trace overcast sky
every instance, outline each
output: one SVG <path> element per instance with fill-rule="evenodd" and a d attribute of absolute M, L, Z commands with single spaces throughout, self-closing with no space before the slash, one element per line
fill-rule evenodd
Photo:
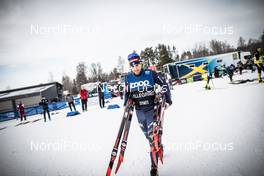
<path fill-rule="evenodd" d="M 82 61 L 89 65 L 93 62 L 101 62 L 103 67 L 104 71 L 111 71 L 117 64 L 118 55 L 124 58 L 134 50 L 139 52 L 146 47 L 155 46 L 160 43 L 175 45 L 180 55 L 183 50 L 192 49 L 196 43 L 206 43 L 212 39 L 216 39 L 228 42 L 236 47 L 239 36 L 243 36 L 247 40 L 251 38 L 258 38 L 264 30 L 264 1 L 256 1 L 206 0 L 202 1 L 192 0 L 149 0 L 139 1 L 135 0 L 109 1 L 92 0 L 84 1 L 54 1 L 50 0 L 36 1 L 10 0 L 0 2 L 0 90 L 4 90 L 8 86 L 14 88 L 47 82 L 49 78 L 49 72 L 53 73 L 55 80 L 60 81 L 64 72 L 72 78 L 76 77 L 76 65 Z"/>

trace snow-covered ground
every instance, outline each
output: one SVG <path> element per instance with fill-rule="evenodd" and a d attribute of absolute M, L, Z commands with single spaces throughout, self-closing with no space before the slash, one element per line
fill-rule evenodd
<path fill-rule="evenodd" d="M 245 176 L 264 175 L 264 123 L 263 96 L 264 84 L 260 84 L 256 81 L 239 84 L 230 84 L 227 77 L 213 80 L 214 88 L 208 91 L 204 91 L 205 81 L 197 82 L 174 87 L 172 92 L 173 104 L 165 113 L 163 142 L 165 147 L 164 165 L 160 165 L 159 170 L 161 176 L 170 176 L 179 175 L 183 176 L 216 175 Z M 66 117 L 67 109 L 60 111 L 52 116 L 52 121 L 44 123 L 41 115 L 27 118 L 30 123 L 16 126 L 19 122 L 15 120 L 0 123 L 0 175 L 21 176 L 93 176 L 105 175 L 108 164 L 123 112 L 122 108 L 110 110 L 102 109 L 97 106 L 89 106 L 88 111 L 73 117 Z M 124 176 L 140 176 L 149 175 L 150 164 L 148 144 L 138 125 L 136 116 L 133 116 L 124 163 L 122 165 L 117 175 Z M 257 73 L 245 73 L 241 75 L 235 75 L 234 80 L 257 78 Z M 118 98 L 114 98 L 110 104 L 116 103 L 122 106 L 122 101 Z M 42 119 L 33 123 L 32 120 Z M 79 111 L 80 106 L 76 106 Z"/>

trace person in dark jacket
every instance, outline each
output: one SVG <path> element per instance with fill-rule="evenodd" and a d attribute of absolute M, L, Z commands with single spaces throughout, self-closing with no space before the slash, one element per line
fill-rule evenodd
<path fill-rule="evenodd" d="M 44 121 L 45 123 L 46 121 L 46 112 L 50 121 L 51 119 L 48 105 L 49 104 L 48 100 L 44 97 L 42 97 L 40 104 L 39 102 L 40 107 L 41 105 L 43 109 Z"/>
<path fill-rule="evenodd" d="M 97 88 L 98 93 L 99 101 L 100 108 L 104 108 L 105 104 L 104 91 L 104 87 L 102 83 L 100 82 L 99 81 Z"/>
<path fill-rule="evenodd" d="M 243 64 L 240 60 L 237 64 L 237 67 L 239 71 L 239 74 L 242 75 L 243 68 Z"/>
<path fill-rule="evenodd" d="M 143 70 L 139 54 L 135 53 L 128 55 L 128 60 L 132 71 L 126 76 L 125 83 L 125 97 L 124 104 L 125 106 L 130 98 L 135 104 L 135 108 L 138 121 L 139 125 L 148 141 L 150 145 L 151 150 L 152 150 L 151 146 L 153 141 L 153 134 L 154 112 L 154 108 L 156 95 L 155 90 L 155 85 L 157 84 L 161 86 L 164 93 L 167 105 L 168 106 L 172 104 L 170 90 L 168 86 L 164 80 L 154 71 L 148 69 L 144 69 Z M 156 152 L 156 162 L 150 153 L 151 163 L 151 168 L 150 172 L 151 176 L 158 176 L 158 166 L 154 163 L 158 163 L 158 155 Z"/>
<path fill-rule="evenodd" d="M 219 77 L 219 68 L 218 70 L 217 65 L 214 69 L 214 77 L 217 78 Z"/>
<path fill-rule="evenodd" d="M 231 83 L 233 82 L 233 75 L 235 70 L 235 66 L 232 64 L 226 68 L 227 73 Z"/>
<path fill-rule="evenodd" d="M 123 100 L 124 89 L 123 84 L 122 86 L 120 82 L 119 81 L 117 88 L 118 91 L 120 96 L 121 100 Z"/>

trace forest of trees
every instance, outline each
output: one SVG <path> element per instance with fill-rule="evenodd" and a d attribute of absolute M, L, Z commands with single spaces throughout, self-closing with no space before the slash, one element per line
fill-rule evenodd
<path fill-rule="evenodd" d="M 103 82 L 118 79 L 123 72 L 124 74 L 124 67 L 125 61 L 123 58 L 119 57 L 117 61 L 117 66 L 109 73 L 107 73 L 103 72 L 103 69 L 100 62 L 96 63 L 91 63 L 90 66 L 86 66 L 86 62 L 80 62 L 76 67 L 76 78 L 72 80 L 71 80 L 69 76 L 65 74 L 62 77 L 62 83 L 64 90 L 66 90 L 70 92 L 68 93 L 74 94 L 78 94 L 79 91 L 82 85 L 87 83 L 100 81 Z"/>
<path fill-rule="evenodd" d="M 195 44 L 194 49 L 183 51 L 180 56 L 175 46 L 171 46 L 162 44 L 158 44 L 158 46 L 154 47 L 148 47 L 143 50 L 140 54 L 143 61 L 144 66 L 146 67 L 154 65 L 159 69 L 161 69 L 164 64 L 169 63 L 175 61 L 186 60 L 201 57 L 212 55 L 220 54 L 229 52 L 238 51 L 248 51 L 252 53 L 250 54 L 254 54 L 254 53 L 258 47 L 264 48 L 264 31 L 259 38 L 260 39 L 249 39 L 246 43 L 246 41 L 243 37 L 239 37 L 238 41 L 237 46 L 236 48 L 225 41 L 221 41 L 214 39 L 210 41 L 206 44 Z"/>
<path fill-rule="evenodd" d="M 236 48 L 225 41 L 221 41 L 214 39 L 210 41 L 206 44 L 195 44 L 194 49 L 184 51 L 180 54 L 179 54 L 175 45 L 171 46 L 163 44 L 159 44 L 154 47 L 147 47 L 140 52 L 140 56 L 143 62 L 143 67 L 157 66 L 158 70 L 161 70 L 163 65 L 171 62 L 190 59 L 200 57 L 230 52 L 237 51 L 250 51 L 252 55 L 258 47 L 264 48 L 264 31 L 261 36 L 257 39 L 252 39 L 250 38 L 247 42 L 243 37 L 239 37 L 238 42 Z M 62 83 L 64 87 L 64 90 L 68 90 L 71 94 L 77 94 L 80 89 L 81 85 L 86 83 L 100 81 L 108 81 L 118 79 L 125 70 L 125 59 L 119 56 L 117 60 L 117 66 L 109 73 L 104 72 L 100 62 L 96 63 L 91 63 L 88 67 L 85 62 L 78 63 L 76 67 L 76 77 L 72 81 L 68 75 L 64 74 L 62 78 Z M 50 74 L 50 79 L 54 79 L 51 73 Z"/>

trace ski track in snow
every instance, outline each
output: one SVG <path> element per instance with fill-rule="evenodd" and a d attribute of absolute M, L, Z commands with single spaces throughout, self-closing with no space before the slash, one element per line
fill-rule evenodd
<path fill-rule="evenodd" d="M 264 84 L 260 84 L 256 81 L 239 84 L 229 84 L 229 78 L 224 78 L 213 79 L 212 90 L 206 91 L 202 88 L 206 85 L 204 81 L 196 82 L 174 87 L 172 93 L 173 105 L 165 112 L 163 141 L 164 145 L 164 165 L 160 165 L 159 170 L 161 176 L 170 176 L 179 175 L 183 176 L 228 175 L 233 176 L 264 175 L 264 149 L 263 96 Z M 7 176 L 47 176 L 92 176 L 105 175 L 108 164 L 123 112 L 123 108 L 108 110 L 93 105 L 88 107 L 88 111 L 73 117 L 66 117 L 67 109 L 62 110 L 51 116 L 52 120 L 44 123 L 41 115 L 28 117 L 29 123 L 16 126 L 20 121 L 13 120 L 0 123 L 0 139 L 1 145 L 0 162 L 0 175 Z M 150 168 L 149 145 L 140 129 L 135 114 L 132 120 L 124 161 L 117 175 L 126 176 L 148 176 Z M 234 80 L 257 78 L 257 72 L 234 76 Z M 109 104 L 118 103 L 121 107 L 123 102 L 119 98 L 115 98 Z M 40 144 L 38 152 L 32 144 Z M 216 144 L 218 148 L 209 148 Z M 81 113 L 81 106 L 76 107 Z M 60 147 L 67 143 L 67 148 Z M 114 175 L 115 166 L 111 174 Z M 32 123 L 31 122 L 38 119 L 42 119 Z M 48 149 L 48 145 L 53 146 Z"/>

